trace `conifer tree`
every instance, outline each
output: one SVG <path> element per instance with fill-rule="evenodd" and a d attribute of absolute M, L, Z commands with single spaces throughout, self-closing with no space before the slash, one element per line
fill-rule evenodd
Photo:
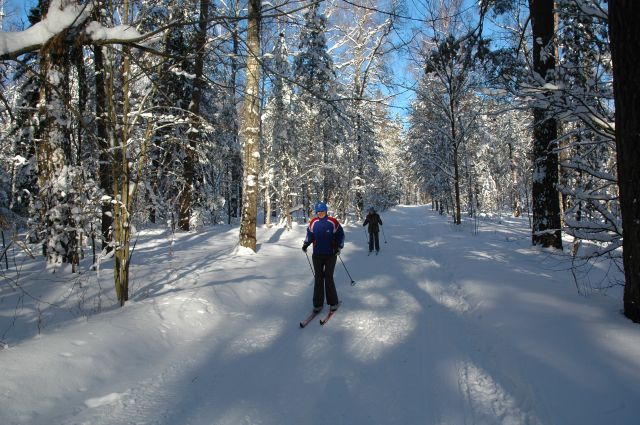
<path fill-rule="evenodd" d="M 292 224 L 291 212 L 295 183 L 295 143 L 291 113 L 291 104 L 292 88 L 290 82 L 290 66 L 288 60 L 288 51 L 284 34 L 281 32 L 273 52 L 273 70 L 271 98 L 265 114 L 265 122 L 264 126 L 267 132 L 264 137 L 269 141 L 269 171 L 273 174 L 268 184 L 273 184 L 276 190 L 276 197 L 280 208 L 280 221 L 289 230 Z"/>
<path fill-rule="evenodd" d="M 640 77 L 638 71 L 640 63 L 640 28 L 635 20 L 640 13 L 640 3 L 633 0 L 610 0 L 609 26 L 610 26 L 616 112 L 616 133 L 618 184 L 620 188 L 620 198 L 623 232 L 623 249 L 625 278 L 624 301 L 624 315 L 635 322 L 640 324 L 640 223 L 638 219 L 640 215 L 640 166 L 640 97 Z"/>
<path fill-rule="evenodd" d="M 299 51 L 296 57 L 294 67 L 294 78 L 298 87 L 296 99 L 296 138 L 306 144 L 300 151 L 300 165 L 306 172 L 302 186 L 304 210 L 309 212 L 311 203 L 315 200 L 329 201 L 328 197 L 332 194 L 332 185 L 335 168 L 331 167 L 335 157 L 336 147 L 339 143 L 340 128 L 337 117 L 337 105 L 334 101 L 337 93 L 335 72 L 333 68 L 333 62 L 328 52 L 326 37 L 326 19 L 320 10 L 320 2 L 312 2 L 304 16 L 305 22 L 300 34 Z"/>
<path fill-rule="evenodd" d="M 186 148 L 184 159 L 184 183 L 180 198 L 179 225 L 182 230 L 189 230 L 192 217 L 192 207 L 195 195 L 194 184 L 201 179 L 196 176 L 197 150 L 198 142 L 202 140 L 199 121 L 204 88 L 204 62 L 209 13 L 209 0 L 200 0 L 199 20 L 194 42 L 195 49 L 194 78 L 189 107 L 189 126 L 187 130 L 188 144 Z"/>

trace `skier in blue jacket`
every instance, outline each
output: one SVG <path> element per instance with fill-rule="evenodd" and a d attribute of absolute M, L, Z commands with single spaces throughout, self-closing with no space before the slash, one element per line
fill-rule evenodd
<path fill-rule="evenodd" d="M 333 275 L 338 255 L 344 244 L 344 231 L 338 220 L 327 215 L 328 208 L 324 202 L 319 202 L 315 205 L 316 217 L 310 220 L 302 250 L 306 252 L 308 247 L 313 243 L 313 252 L 312 256 L 315 278 L 313 300 L 314 311 L 318 312 L 323 309 L 326 293 L 326 300 L 332 310 L 337 310 L 339 301 Z"/>

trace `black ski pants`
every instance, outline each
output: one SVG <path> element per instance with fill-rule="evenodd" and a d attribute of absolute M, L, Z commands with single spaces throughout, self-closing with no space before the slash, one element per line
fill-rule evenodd
<path fill-rule="evenodd" d="M 333 275 L 337 259 L 337 255 L 327 254 L 313 254 L 312 258 L 313 262 L 315 277 L 313 300 L 313 304 L 314 308 L 322 307 L 324 305 L 325 295 L 326 294 L 327 305 L 337 305 L 339 301 Z"/>
<path fill-rule="evenodd" d="M 379 232 L 370 232 L 369 235 L 369 252 L 372 252 L 374 248 L 374 243 L 375 245 L 375 249 L 376 251 L 380 251 L 379 237 Z"/>

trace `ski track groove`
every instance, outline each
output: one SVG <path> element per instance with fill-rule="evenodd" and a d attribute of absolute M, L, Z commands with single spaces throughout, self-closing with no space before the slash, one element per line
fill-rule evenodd
<path fill-rule="evenodd" d="M 432 324 L 430 334 L 430 345 L 444 348 L 441 353 L 460 353 L 455 365 L 461 412 L 457 418 L 454 405 L 443 406 L 436 390 L 432 401 L 434 405 L 432 416 L 432 424 L 443 424 L 461 423 L 472 425 L 541 425 L 540 420 L 529 413 L 531 407 L 535 405 L 534 392 L 523 373 L 521 365 L 515 364 L 507 358 L 502 358 L 496 346 L 507 345 L 502 340 L 495 344 L 485 339 L 489 335 L 481 329 L 472 316 L 474 312 L 479 306 L 472 307 L 473 304 L 455 275 L 456 268 L 450 262 L 457 256 L 434 250 L 432 258 L 442 265 L 437 271 L 428 276 L 427 291 L 439 307 L 428 321 Z M 448 327 L 438 325 L 446 316 L 443 311 L 456 314 L 460 317 L 460 331 L 455 335 L 443 335 L 442 330 Z M 490 372 L 482 369 L 480 360 L 486 362 L 487 358 L 492 360 L 488 366 L 493 370 L 502 372 L 501 376 L 493 377 Z M 500 379 L 506 389 L 494 379 Z M 430 258 L 429 254 L 423 254 L 425 258 Z"/>

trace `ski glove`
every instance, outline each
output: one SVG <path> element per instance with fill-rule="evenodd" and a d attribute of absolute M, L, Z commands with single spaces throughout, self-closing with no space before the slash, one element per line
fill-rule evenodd
<path fill-rule="evenodd" d="M 339 255 L 341 250 L 339 249 L 341 248 L 337 248 L 335 251 L 335 254 L 336 256 Z"/>
<path fill-rule="evenodd" d="M 307 252 L 307 250 L 310 244 L 305 242 L 304 244 L 303 242 L 302 250 L 305 252 Z"/>

